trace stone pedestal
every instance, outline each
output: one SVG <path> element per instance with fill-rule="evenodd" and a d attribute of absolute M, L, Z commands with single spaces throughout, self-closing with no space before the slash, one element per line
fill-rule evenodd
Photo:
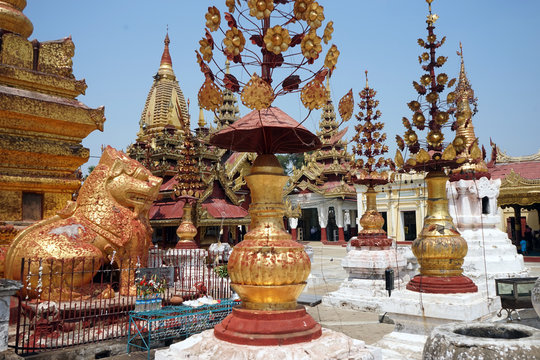
<path fill-rule="evenodd" d="M 487 289 L 489 296 L 495 296 L 495 278 L 524 277 L 528 276 L 528 270 L 524 265 L 523 256 L 517 253 L 516 248 L 506 234 L 498 228 L 501 220 L 500 211 L 497 207 L 497 199 L 500 187 L 500 179 L 492 180 L 483 177 L 478 180 L 462 180 L 449 182 L 447 186 L 447 192 L 449 200 L 449 212 L 462 236 L 467 241 L 468 249 L 463 266 L 464 274 L 474 281 L 481 292 Z"/>
<path fill-rule="evenodd" d="M 332 359 L 363 360 L 377 360 L 382 359 L 381 351 L 376 348 L 366 346 L 364 342 L 328 329 L 323 329 L 322 336 L 313 341 L 288 345 L 274 346 L 255 346 L 234 344 L 217 339 L 214 335 L 213 330 L 208 330 L 172 345 L 168 349 L 156 351 L 155 360 L 197 359 L 202 360 L 246 360 L 253 359 L 276 360 L 328 360 Z"/>
<path fill-rule="evenodd" d="M 8 346 L 8 333 L 10 310 L 10 299 L 12 295 L 22 287 L 21 283 L 17 281 L 5 279 L 0 279 L 0 353 L 6 350 Z"/>
<path fill-rule="evenodd" d="M 346 307 L 366 311 L 380 312 L 381 303 L 388 299 L 388 293 L 386 289 L 385 276 L 385 270 L 390 268 L 394 270 L 394 277 L 395 289 L 404 289 L 406 284 L 409 280 L 406 269 L 407 263 L 401 252 L 396 252 L 396 250 L 388 246 L 384 247 L 376 247 L 363 246 L 359 247 L 353 247 L 342 260 L 342 265 L 348 274 L 348 278 L 341 284 L 339 289 L 324 296 L 322 300 L 323 304 L 333 306 Z M 354 243 L 354 237 L 350 243 Z"/>
<path fill-rule="evenodd" d="M 452 322 L 462 322 L 481 321 L 492 317 L 492 313 L 500 306 L 500 298 L 488 298 L 485 292 L 449 294 L 420 293 L 406 290 L 396 292 L 381 306 L 381 310 L 387 313 L 386 315 L 395 322 L 395 330 L 375 344 L 379 347 L 401 353 L 406 359 L 421 359 L 422 350 L 427 337 L 436 326 Z"/>

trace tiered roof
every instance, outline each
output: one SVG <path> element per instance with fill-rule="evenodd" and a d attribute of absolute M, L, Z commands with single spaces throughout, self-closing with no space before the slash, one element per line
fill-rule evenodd
<path fill-rule="evenodd" d="M 183 143 L 184 134 L 189 130 L 189 114 L 184 96 L 172 68 L 172 62 L 169 51 L 169 37 L 167 33 L 164 42 L 164 49 L 159 68 L 147 97 L 140 121 L 140 130 L 137 136 L 136 143 L 129 146 L 128 151 L 129 155 L 143 164 L 152 171 L 154 175 L 163 177 L 165 182 L 175 175 L 177 163 L 181 157 L 180 150 Z"/>
<path fill-rule="evenodd" d="M 327 104 L 324 105 L 319 125 L 320 129 L 317 133 L 322 143 L 322 147 L 310 154 L 305 154 L 305 162 L 301 169 L 294 169 L 289 186 L 286 190 L 286 194 L 290 194 L 294 191 L 301 192 L 313 192 L 329 198 L 338 197 L 356 197 L 356 192 L 352 183 L 350 173 L 350 162 L 353 158 L 347 151 L 343 137 L 348 129 L 339 130 L 339 124 L 336 120 L 336 115 L 333 103 L 329 94 Z M 329 91 L 327 83 L 327 91 Z"/>

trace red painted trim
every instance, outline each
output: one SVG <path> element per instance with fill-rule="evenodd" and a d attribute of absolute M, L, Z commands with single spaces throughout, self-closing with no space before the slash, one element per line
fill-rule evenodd
<path fill-rule="evenodd" d="M 524 256 L 524 262 L 540 262 L 540 256 Z"/>
<path fill-rule="evenodd" d="M 214 334 L 218 339 L 232 343 L 244 345 L 269 346 L 283 345 L 307 342 L 319 338 L 322 334 L 321 326 L 308 314 L 303 306 L 299 306 L 293 310 L 271 311 L 251 310 L 235 307 L 230 315 L 214 328 Z"/>

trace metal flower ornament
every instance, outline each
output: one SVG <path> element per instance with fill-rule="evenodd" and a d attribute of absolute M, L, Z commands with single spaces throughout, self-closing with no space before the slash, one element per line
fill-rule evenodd
<path fill-rule="evenodd" d="M 399 148 L 395 158 L 396 165 L 400 168 L 408 169 L 427 170 L 445 167 L 456 167 L 461 160 L 457 156 L 457 149 L 462 141 L 459 137 L 445 143 L 444 128 L 449 128 L 453 132 L 466 121 L 466 117 L 456 112 L 455 102 L 456 96 L 455 91 L 449 91 L 445 98 L 443 93 L 447 90 L 452 88 L 456 82 L 455 78 L 449 80 L 448 75 L 442 72 L 436 73 L 445 63 L 448 57 L 436 55 L 436 50 L 445 43 L 446 37 L 438 40 L 434 30 L 438 15 L 432 14 L 431 9 L 432 0 L 427 0 L 429 7 L 429 14 L 427 18 L 427 25 L 428 35 L 426 39 L 418 39 L 418 45 L 426 50 L 417 58 L 425 73 L 419 77 L 419 82 L 413 81 L 413 86 L 418 94 L 418 98 L 409 102 L 408 106 L 412 113 L 411 118 L 403 117 L 402 122 L 406 130 L 403 136 L 395 136 Z M 405 150 L 406 146 L 412 155 L 405 162 L 401 152 Z M 423 141 L 418 132 L 423 130 L 427 133 Z"/>
<path fill-rule="evenodd" d="M 326 103 L 327 93 L 323 84 L 325 77 L 331 75 L 338 61 L 339 51 L 336 45 L 331 45 L 324 58 L 324 64 L 315 71 L 308 68 L 322 55 L 323 47 L 331 41 L 333 30 L 333 21 L 329 22 L 323 27 L 325 19 L 324 8 L 316 0 L 225 0 L 226 11 L 221 12 L 215 6 L 209 7 L 205 16 L 206 26 L 205 36 L 199 41 L 200 46 L 196 56 L 205 80 L 198 94 L 199 105 L 209 111 L 217 110 L 223 99 L 222 87 L 241 94 L 242 104 L 253 110 L 261 110 L 269 108 L 276 97 L 288 93 L 301 92 L 301 101 L 308 110 L 319 109 Z M 233 63 L 232 72 L 237 71 L 236 75 L 225 73 L 213 56 L 217 53 L 221 53 Z M 243 83 L 240 78 L 248 79 Z"/>
<path fill-rule="evenodd" d="M 389 168 L 395 171 L 395 164 L 390 158 L 384 158 L 384 154 L 388 153 L 388 147 L 385 143 L 387 135 L 383 133 L 384 123 L 379 120 L 381 116 L 380 110 L 375 109 L 379 106 L 379 101 L 375 99 L 376 91 L 369 87 L 366 70 L 366 87 L 359 92 L 360 99 L 359 106 L 361 110 L 356 116 L 359 123 L 355 126 L 356 134 L 352 137 L 353 147 L 353 152 L 358 158 L 352 163 L 352 167 L 355 171 L 358 179 L 357 183 L 369 185 L 368 186 L 387 183 L 389 177 L 387 172 L 382 169 Z"/>

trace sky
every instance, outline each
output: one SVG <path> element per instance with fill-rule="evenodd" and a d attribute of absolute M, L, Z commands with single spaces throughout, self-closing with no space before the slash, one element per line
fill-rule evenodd
<path fill-rule="evenodd" d="M 93 109 L 104 104 L 106 120 L 103 132 L 95 130 L 82 143 L 90 149 L 91 157 L 83 169 L 98 162 L 102 145 L 110 145 L 122 151 L 135 140 L 142 110 L 160 61 L 167 27 L 171 41 L 170 52 L 175 73 L 185 97 L 190 100 L 192 127 L 196 126 L 198 116 L 197 93 L 204 80 L 195 59 L 194 50 L 199 48 L 198 42 L 204 34 L 204 16 L 209 6 L 215 6 L 222 11 L 226 9 L 224 0 L 156 0 L 152 1 L 132 0 L 29 0 L 24 12 L 34 25 L 34 33 L 28 38 L 46 41 L 72 36 L 76 48 L 73 60 L 74 77 L 87 80 L 88 90 L 78 99 Z M 540 66 L 540 0 L 434 0 L 433 11 L 439 15 L 435 31 L 439 39 L 446 35 L 447 41 L 438 51 L 438 55 L 448 56 L 448 61 L 441 69 L 451 78 L 459 75 L 460 58 L 456 53 L 462 41 L 467 75 L 478 99 L 478 113 L 473 119 L 476 134 L 489 152 L 490 137 L 507 154 L 517 156 L 538 153 L 540 132 Z M 325 11 L 326 21 L 334 20 L 333 44 L 339 47 L 340 57 L 330 83 L 331 92 L 335 105 L 352 87 L 355 99 L 359 99 L 358 93 L 365 85 L 364 69 L 369 71 L 369 85 L 376 90 L 390 149 L 389 156 L 394 157 L 396 134 L 403 135 L 402 117 L 412 115 L 406 103 L 418 97 L 411 83 L 423 74 L 417 59 L 424 50 L 417 45 L 418 38 L 427 36 L 426 24 L 427 6 L 424 0 L 319 0 Z M 297 120 L 304 119 L 308 112 L 302 105 L 298 94 L 289 94 L 276 99 L 275 104 Z M 303 124 L 314 133 L 318 128 L 321 111 L 314 111 Z M 341 127 L 350 127 L 345 139 L 351 139 L 357 121 L 353 118 Z M 318 69 L 323 61 L 328 45 L 313 68 Z M 205 112 L 206 122 L 213 121 L 213 113 Z M 249 110 L 241 106 L 241 115 L 247 114 Z"/>

